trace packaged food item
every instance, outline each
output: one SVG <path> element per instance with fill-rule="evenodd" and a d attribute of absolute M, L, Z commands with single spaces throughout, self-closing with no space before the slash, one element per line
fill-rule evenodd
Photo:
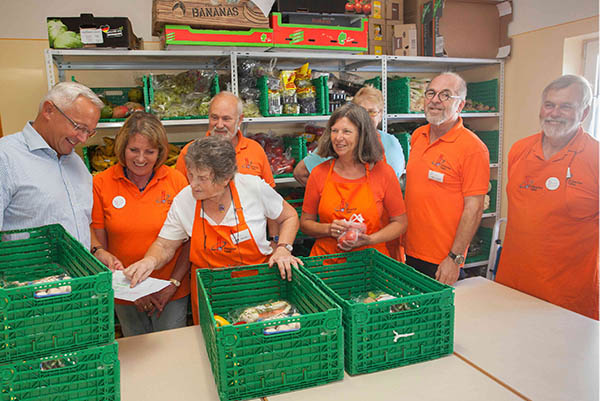
<path fill-rule="evenodd" d="M 12 288 L 25 286 L 30 285 L 36 285 L 46 283 L 50 283 L 54 282 L 68 280 L 72 277 L 64 273 L 45 277 L 40 279 L 29 281 L 0 281 L 0 287 L 5 288 Z M 71 293 L 71 285 L 62 285 L 64 286 L 54 287 L 46 289 L 37 290 L 34 294 L 34 298 L 45 298 L 43 297 L 62 295 Z"/>
<path fill-rule="evenodd" d="M 345 244 L 351 246 L 355 244 L 358 239 L 359 234 L 365 233 L 367 228 L 363 218 L 362 214 L 353 214 L 350 219 L 351 220 L 346 220 L 350 225 L 348 229 L 341 234 L 338 238 L 338 247 Z"/>
<path fill-rule="evenodd" d="M 235 310 L 229 314 L 229 320 L 235 324 L 244 324 L 265 321 L 282 319 L 292 317 L 300 316 L 300 314 L 295 306 L 284 300 L 275 300 L 267 303 Z M 299 321 L 290 323 L 266 327 L 263 331 L 264 334 L 275 334 L 299 330 L 301 326 Z"/>
<path fill-rule="evenodd" d="M 389 300 L 398 299 L 398 298 L 383 291 L 379 290 L 372 290 L 352 298 L 352 301 L 359 303 L 366 303 L 366 304 Z M 406 310 L 410 310 L 411 306 L 407 303 L 401 303 L 390 306 L 390 313 L 395 313 Z"/>

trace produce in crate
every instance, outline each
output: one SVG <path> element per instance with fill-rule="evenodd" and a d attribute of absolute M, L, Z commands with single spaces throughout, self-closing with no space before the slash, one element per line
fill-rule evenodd
<path fill-rule="evenodd" d="M 230 320 L 236 324 L 243 324 L 280 319 L 291 317 L 300 316 L 296 307 L 292 305 L 288 302 L 283 300 L 277 300 L 258 305 L 235 310 L 230 313 Z M 273 334 L 299 330 L 300 326 L 300 322 L 293 322 L 288 324 L 284 324 L 266 327 L 263 331 L 264 334 Z"/>
<path fill-rule="evenodd" d="M 150 110 L 160 118 L 184 117 L 189 116 L 207 116 L 215 75 L 215 71 L 195 70 L 190 70 L 175 74 L 155 74 L 151 75 L 152 88 L 153 92 L 153 99 Z"/>
<path fill-rule="evenodd" d="M 91 150 L 90 164 L 94 172 L 100 172 L 117 163 L 117 157 L 114 151 L 114 138 L 106 137 L 102 137 L 104 145 L 98 146 Z"/>
<path fill-rule="evenodd" d="M 284 143 L 282 138 L 271 134 L 257 133 L 258 134 L 248 135 L 248 137 L 258 142 L 264 149 L 270 164 L 273 175 L 289 174 L 293 172 L 296 161 L 291 155 L 291 148 L 285 149 Z"/>
<path fill-rule="evenodd" d="M 423 79 L 411 78 L 409 82 L 410 94 L 410 112 L 420 113 L 424 112 L 424 93 L 431 79 Z"/>
<path fill-rule="evenodd" d="M 168 154 L 167 159 L 164 164 L 171 167 L 175 166 L 178 157 L 181 150 L 179 146 L 173 144 L 169 144 L 168 149 Z"/>

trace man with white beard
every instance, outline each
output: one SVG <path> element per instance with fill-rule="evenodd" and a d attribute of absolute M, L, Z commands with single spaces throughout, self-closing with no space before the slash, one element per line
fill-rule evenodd
<path fill-rule="evenodd" d="M 465 81 L 458 74 L 447 72 L 434 77 L 425 91 L 425 114 L 428 124 L 415 130 L 411 139 L 411 151 L 406 170 L 406 189 L 405 198 L 408 220 L 408 228 L 405 237 L 406 263 L 425 274 L 451 286 L 458 280 L 470 242 L 478 227 L 482 216 L 485 195 L 488 191 L 489 179 L 489 153 L 484 143 L 472 132 L 464 127 L 460 113 L 464 107 L 467 91 Z"/>
<path fill-rule="evenodd" d="M 542 131 L 520 140 L 513 145 L 508 156 L 508 217 L 504 244 L 496 281 L 594 319 L 598 320 L 599 194 L 599 150 L 598 141 L 582 130 L 581 123 L 589 113 L 592 94 L 591 86 L 584 78 L 574 75 L 564 75 L 550 83 L 543 91 L 539 116 Z"/>

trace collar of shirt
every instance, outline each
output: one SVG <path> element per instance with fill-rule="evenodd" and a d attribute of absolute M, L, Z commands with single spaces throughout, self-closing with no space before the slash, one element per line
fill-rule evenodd
<path fill-rule="evenodd" d="M 25 126 L 22 131 L 23 132 L 23 136 L 25 143 L 30 151 L 42 149 L 47 149 L 57 154 L 47 143 L 44 139 L 35 129 L 32 125 L 31 122 L 27 122 Z"/>
<path fill-rule="evenodd" d="M 128 182 L 132 182 L 125 177 L 123 166 L 119 163 L 115 164 L 115 169 L 113 169 L 113 174 L 112 178 L 115 180 L 124 180 Z M 169 167 L 162 165 L 155 171 L 154 175 L 148 184 L 149 185 L 152 181 L 156 180 L 157 181 L 165 178 L 168 172 L 165 168 L 169 168 Z"/>
<path fill-rule="evenodd" d="M 464 127 L 462 117 L 459 116 L 456 124 L 446 133 L 437 139 L 449 143 L 451 142 L 455 142 L 460 134 Z M 427 124 L 421 134 L 427 139 L 427 143 L 429 143 L 429 138 L 430 134 L 431 124 Z"/>
<path fill-rule="evenodd" d="M 240 153 L 240 152 L 248 147 L 248 142 L 250 139 L 243 136 L 241 130 L 238 130 L 236 135 L 238 140 L 236 148 L 235 147 L 236 154 Z M 212 134 L 208 130 L 206 136 L 210 136 Z"/>
<path fill-rule="evenodd" d="M 551 157 L 549 161 L 558 161 L 563 159 L 570 154 L 578 153 L 584 150 L 584 132 L 582 127 L 580 126 L 577 131 L 575 135 L 571 139 L 566 146 Z M 539 132 L 537 141 L 533 144 L 532 151 L 532 155 L 536 157 L 541 160 L 545 160 L 542 144 L 543 132 Z"/>

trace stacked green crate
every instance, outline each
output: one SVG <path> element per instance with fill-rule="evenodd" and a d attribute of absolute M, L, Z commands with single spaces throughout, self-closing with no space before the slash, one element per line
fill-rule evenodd
<path fill-rule="evenodd" d="M 486 227 L 480 227 L 475 235 L 474 240 L 471 241 L 471 245 L 467 255 L 466 261 L 465 263 L 467 264 L 484 261 L 488 259 L 491 246 L 493 229 Z M 473 245 L 477 245 L 475 250 L 473 246 Z M 473 242 L 477 242 L 476 244 Z"/>
<path fill-rule="evenodd" d="M 490 157 L 490 163 L 498 163 L 499 141 L 499 130 L 493 130 L 491 131 L 476 131 L 475 133 L 484 143 L 488 149 Z"/>
<path fill-rule="evenodd" d="M 327 115 L 329 108 L 329 96 L 327 82 L 327 76 L 323 76 L 311 80 L 311 82 L 315 88 L 315 95 L 316 113 L 281 114 L 274 114 L 269 112 L 268 84 L 267 86 L 268 76 L 263 76 L 257 79 L 257 86 L 260 92 L 259 107 L 261 113 L 264 117 L 285 116 L 312 116 Z"/>
<path fill-rule="evenodd" d="M 467 83 L 467 99 L 477 105 L 478 104 L 484 106 L 484 107 L 477 110 L 464 110 L 464 112 L 498 112 L 498 80 L 496 79 L 479 82 L 471 82 Z"/>
<path fill-rule="evenodd" d="M 281 279 L 278 269 L 260 265 L 218 269 L 201 269 L 197 270 L 199 313 L 200 323 L 219 396 L 222 401 L 262 397 L 319 385 L 343 379 L 343 337 L 340 308 L 301 272 L 294 270 L 291 281 Z M 218 326 L 214 314 L 224 317 L 236 309 L 267 303 L 275 300 L 285 300 L 297 308 L 301 316 L 241 324 Z M 301 329 L 275 334 L 267 334 L 265 328 L 298 322 Z"/>
<path fill-rule="evenodd" d="M 403 132 L 401 133 L 393 134 L 398 140 L 399 141 L 402 148 L 405 161 L 406 162 L 407 162 L 409 157 L 410 149 L 411 134 L 407 132 Z"/>
<path fill-rule="evenodd" d="M 80 391 L 88 399 L 100 399 L 106 394 L 117 394 L 112 399 L 119 399 L 119 363 L 116 357 L 116 344 L 114 340 L 114 303 L 111 272 L 96 259 L 60 225 L 56 224 L 30 229 L 0 232 L 0 319 L 2 326 L 0 337 L 0 376 L 3 380 L 2 394 L 7 394 L 10 400 L 49 399 L 57 394 Z M 44 282 L 37 281 L 55 275 L 52 280 Z M 66 395 L 66 399 L 76 399 Z"/>
<path fill-rule="evenodd" d="M 428 277 L 405 265 L 372 249 L 362 251 L 303 258 L 304 265 L 301 269 L 328 295 L 342 308 L 345 344 L 345 369 L 351 375 L 378 371 L 428 360 L 451 354 L 453 350 L 454 320 L 454 296 L 452 288 Z M 366 304 L 355 300 L 364 293 L 381 291 L 396 298 Z"/>

